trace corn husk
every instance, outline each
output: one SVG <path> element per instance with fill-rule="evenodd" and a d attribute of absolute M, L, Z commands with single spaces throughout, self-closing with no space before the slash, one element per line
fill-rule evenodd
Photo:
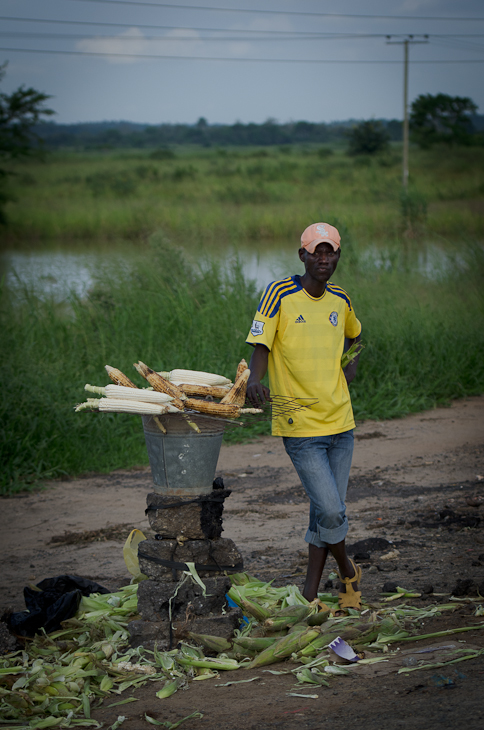
<path fill-rule="evenodd" d="M 160 699 L 168 698 L 169 697 L 176 692 L 181 685 L 185 681 L 183 677 L 177 677 L 173 679 L 166 681 L 162 688 L 156 693 L 156 697 Z"/>

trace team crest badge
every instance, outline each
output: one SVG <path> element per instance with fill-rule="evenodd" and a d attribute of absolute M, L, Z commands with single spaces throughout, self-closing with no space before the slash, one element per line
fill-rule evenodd
<path fill-rule="evenodd" d="M 338 322 L 338 316 L 336 311 L 333 311 L 329 316 L 329 320 L 331 324 L 335 327 L 337 326 Z"/>
<path fill-rule="evenodd" d="M 262 335 L 263 331 L 264 323 L 260 321 L 254 320 L 253 321 L 251 328 L 251 334 L 254 336 Z"/>

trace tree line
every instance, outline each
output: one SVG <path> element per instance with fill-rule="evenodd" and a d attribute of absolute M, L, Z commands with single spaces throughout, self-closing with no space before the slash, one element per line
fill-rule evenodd
<path fill-rule="evenodd" d="M 108 122 L 73 124 L 59 124 L 43 121 L 56 113 L 45 104 L 52 97 L 35 89 L 22 86 L 10 94 L 0 93 L 0 224 L 5 223 L 4 205 L 10 198 L 6 182 L 11 173 L 7 164 L 13 160 L 39 154 L 47 149 L 72 148 L 85 150 L 92 149 L 143 148 L 150 149 L 162 159 L 174 154 L 172 147 L 176 145 L 196 145 L 204 147 L 245 146 L 278 146 L 281 150 L 295 144 L 329 144 L 346 139 L 349 155 L 371 155 L 385 151 L 391 141 L 400 141 L 402 137 L 402 122 L 396 119 L 322 123 L 303 121 L 281 123 L 271 118 L 261 124 L 236 122 L 232 124 L 209 124 L 203 116 L 194 124 L 164 124 L 154 125 L 125 122 Z M 469 97 L 454 97 L 441 93 L 436 95 L 426 94 L 418 96 L 411 104 L 410 127 L 412 140 L 424 149 L 437 144 L 484 145 L 484 116 L 477 114 L 477 106 Z M 0 66 L 0 82 L 5 75 L 6 63 Z"/>
<path fill-rule="evenodd" d="M 274 120 L 270 119 L 261 124 L 237 122 L 233 124 L 209 124 L 203 116 L 194 125 L 182 124 L 143 125 L 126 122 L 111 122 L 76 124 L 56 124 L 52 122 L 39 125 L 35 130 L 42 138 L 49 148 L 75 147 L 83 149 L 104 148 L 148 148 L 167 147 L 175 145 L 196 145 L 204 147 L 245 146 L 280 146 L 296 144 L 329 144 L 347 139 L 348 133 L 358 122 L 354 120 L 330 123 L 316 123 L 305 121 L 278 123 Z M 379 123 L 386 132 L 389 139 L 397 141 L 401 138 L 401 122 L 397 120 L 381 120 Z"/>

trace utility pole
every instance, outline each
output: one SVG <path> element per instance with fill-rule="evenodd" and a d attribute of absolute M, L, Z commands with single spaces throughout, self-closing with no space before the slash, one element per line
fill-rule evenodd
<path fill-rule="evenodd" d="M 404 46 L 404 70 L 403 119 L 403 166 L 402 183 L 405 190 L 408 186 L 409 168 L 409 131 L 408 108 L 408 72 L 409 44 L 415 44 L 428 43 L 428 34 L 421 37 L 425 40 L 415 40 L 413 35 L 409 35 L 403 41 L 391 41 L 391 36 L 387 36 L 387 44 L 398 44 Z"/>

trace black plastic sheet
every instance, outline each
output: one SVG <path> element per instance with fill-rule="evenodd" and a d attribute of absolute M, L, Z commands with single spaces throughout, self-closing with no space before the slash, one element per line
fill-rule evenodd
<path fill-rule="evenodd" d="M 80 603 L 82 596 L 88 596 L 93 593 L 110 594 L 109 590 L 93 581 L 75 575 L 62 575 L 52 578 L 47 578 L 37 584 L 35 588 L 29 586 L 24 588 L 24 599 L 27 610 L 10 614 L 8 618 L 8 625 L 12 633 L 18 636 L 32 637 L 43 628 L 48 634 L 61 628 L 61 622 L 75 615 Z"/>

